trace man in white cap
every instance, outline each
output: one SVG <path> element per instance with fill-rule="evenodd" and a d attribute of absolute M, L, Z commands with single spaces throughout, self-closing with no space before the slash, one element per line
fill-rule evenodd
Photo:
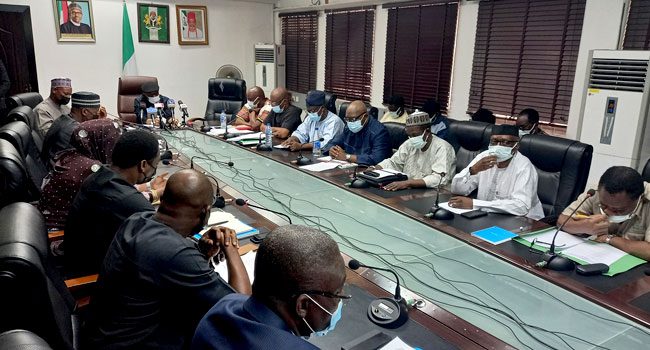
<path fill-rule="evenodd" d="M 69 78 L 56 78 L 51 80 L 51 89 L 49 97 L 34 108 L 34 111 L 37 117 L 35 120 L 32 120 L 32 130 L 38 131 L 38 132 L 43 139 L 54 121 L 62 115 L 70 113 L 70 109 L 67 105 L 70 101 L 72 92 L 71 81 Z"/>
<path fill-rule="evenodd" d="M 445 184 L 450 182 L 454 175 L 456 166 L 456 157 L 453 147 L 444 140 L 434 135 L 431 131 L 431 118 L 427 112 L 416 111 L 406 118 L 405 128 L 409 139 L 402 144 L 393 156 L 384 160 L 378 164 L 377 168 L 391 169 L 403 172 L 408 176 L 408 180 L 394 182 L 382 187 L 386 190 L 395 191 L 410 188 L 434 188 L 440 183 Z"/>

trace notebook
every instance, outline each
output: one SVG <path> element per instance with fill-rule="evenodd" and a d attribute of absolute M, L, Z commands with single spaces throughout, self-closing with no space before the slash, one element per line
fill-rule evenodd
<path fill-rule="evenodd" d="M 518 237 L 518 235 L 497 226 L 495 226 L 485 229 L 476 231 L 471 233 L 471 235 L 479 238 L 495 245 L 503 243 L 510 240 L 515 237 Z"/>

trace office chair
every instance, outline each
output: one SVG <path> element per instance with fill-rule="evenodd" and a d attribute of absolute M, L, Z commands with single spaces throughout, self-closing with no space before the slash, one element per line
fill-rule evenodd
<path fill-rule="evenodd" d="M 117 104 L 118 114 L 122 120 L 134 123 L 136 122 L 136 117 L 134 111 L 134 99 L 142 94 L 141 86 L 147 82 L 154 82 L 158 83 L 157 77 L 141 76 L 126 76 L 118 78 L 118 85 Z"/>

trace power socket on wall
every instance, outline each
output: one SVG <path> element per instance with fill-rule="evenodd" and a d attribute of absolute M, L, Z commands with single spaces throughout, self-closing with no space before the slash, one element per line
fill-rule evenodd
<path fill-rule="evenodd" d="M 293 101 L 291 102 L 296 102 L 296 103 L 300 101 L 299 96 L 292 95 L 291 100 Z"/>

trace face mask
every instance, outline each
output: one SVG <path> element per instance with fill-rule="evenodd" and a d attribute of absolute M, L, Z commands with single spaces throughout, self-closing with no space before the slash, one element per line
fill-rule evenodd
<path fill-rule="evenodd" d="M 414 148 L 421 150 L 426 144 L 425 135 L 423 132 L 423 135 L 415 137 L 410 138 L 409 141 Z"/>
<path fill-rule="evenodd" d="M 347 122 L 348 129 L 353 133 L 357 133 L 362 130 L 363 126 L 361 120 L 356 120 L 358 121 L 351 122 Z"/>
<path fill-rule="evenodd" d="M 159 96 L 152 97 L 148 97 L 148 101 L 153 104 L 158 103 L 160 100 L 160 96 L 158 95 Z"/>
<path fill-rule="evenodd" d="M 532 131 L 534 129 L 535 125 L 528 130 L 523 130 L 519 129 L 518 131 L 519 135 L 520 138 L 524 136 L 525 135 L 529 135 Z"/>
<path fill-rule="evenodd" d="M 626 215 L 607 215 L 601 207 L 600 210 L 601 214 L 605 215 L 607 216 L 610 223 L 614 223 L 619 224 L 631 219 L 631 218 L 633 214 L 637 209 L 639 205 L 639 201 L 637 205 L 633 211 Z"/>
<path fill-rule="evenodd" d="M 337 323 L 341 318 L 342 312 L 342 306 L 343 304 L 341 299 L 339 302 L 337 308 L 333 313 L 327 310 L 323 307 L 317 302 L 308 295 L 306 296 L 315 303 L 319 307 L 324 311 L 330 315 L 331 317 L 329 325 L 326 329 L 319 331 L 315 331 L 303 317 L 303 320 L 307 326 L 312 332 L 313 335 L 318 336 L 325 336 L 329 332 L 334 330 Z"/>
<path fill-rule="evenodd" d="M 157 167 L 153 167 L 152 165 L 152 167 L 154 170 L 150 176 L 145 175 L 144 180 L 143 178 L 142 182 L 138 182 L 138 184 L 147 183 L 151 181 L 155 175 L 157 170 Z"/>
<path fill-rule="evenodd" d="M 494 145 L 493 147 L 492 145 L 488 148 L 491 155 L 495 155 L 497 158 L 497 162 L 503 162 L 508 160 L 513 157 L 512 151 L 514 147 L 510 147 L 498 145 Z"/>
<path fill-rule="evenodd" d="M 252 101 L 248 100 L 246 104 L 247 108 L 250 109 L 254 109 L 255 107 L 256 106 L 254 101 Z"/>
<path fill-rule="evenodd" d="M 59 104 L 62 105 L 66 105 L 70 102 L 71 98 L 71 96 L 69 95 L 65 95 L 61 97 Z"/>
<path fill-rule="evenodd" d="M 320 120 L 321 116 L 317 113 L 309 113 L 308 111 L 308 116 L 311 121 L 316 122 Z"/>
<path fill-rule="evenodd" d="M 283 109 L 279 106 L 281 105 L 276 105 L 278 106 L 273 106 L 272 109 L 274 113 L 278 114 L 283 112 Z"/>

